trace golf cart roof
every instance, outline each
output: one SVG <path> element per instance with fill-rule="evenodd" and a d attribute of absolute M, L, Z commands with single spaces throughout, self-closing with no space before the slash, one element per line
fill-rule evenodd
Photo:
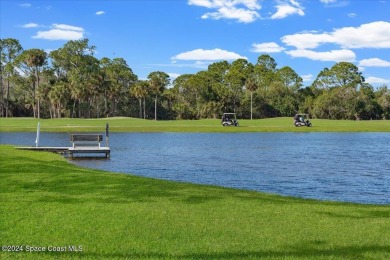
<path fill-rule="evenodd" d="M 224 113 L 224 115 L 235 115 L 237 113 Z"/>
<path fill-rule="evenodd" d="M 310 114 L 303 113 L 299 113 L 294 116 L 300 116 L 307 117 L 308 119 L 309 115 Z"/>

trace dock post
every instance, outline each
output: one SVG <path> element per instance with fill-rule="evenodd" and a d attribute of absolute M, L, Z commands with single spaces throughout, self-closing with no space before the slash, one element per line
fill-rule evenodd
<path fill-rule="evenodd" d="M 109 125 L 110 124 L 106 123 L 106 147 L 109 147 Z"/>
<path fill-rule="evenodd" d="M 37 131 L 35 143 L 36 147 L 39 147 L 39 143 L 40 131 L 40 122 L 38 122 L 37 127 Z"/>

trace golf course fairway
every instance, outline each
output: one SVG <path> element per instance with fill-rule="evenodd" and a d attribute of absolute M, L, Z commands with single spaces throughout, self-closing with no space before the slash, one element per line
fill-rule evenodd
<path fill-rule="evenodd" d="M 41 131 L 46 132 L 89 132 L 104 131 L 106 122 L 110 125 L 110 131 L 119 132 L 390 132 L 390 120 L 375 120 L 363 121 L 341 120 L 332 120 L 312 119 L 313 127 L 295 127 L 293 124 L 293 118 L 275 118 L 251 120 L 239 120 L 240 127 L 222 127 L 220 119 L 182 120 L 160 121 L 148 120 L 124 117 L 120 118 L 115 118 L 87 119 L 71 119 L 67 118 L 61 119 L 44 119 L 22 118 L 0 118 L 0 132 L 36 132 L 37 124 L 40 121 Z"/>

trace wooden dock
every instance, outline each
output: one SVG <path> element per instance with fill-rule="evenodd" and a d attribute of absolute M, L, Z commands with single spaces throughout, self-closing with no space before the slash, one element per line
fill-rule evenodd
<path fill-rule="evenodd" d="M 104 154 L 106 159 L 110 157 L 110 149 L 108 146 L 109 130 L 109 126 L 110 125 L 106 124 L 106 146 L 104 147 L 101 146 L 101 142 L 103 141 L 103 134 L 82 133 L 84 134 L 71 134 L 70 137 L 71 147 L 40 147 L 39 145 L 40 127 L 40 123 L 38 122 L 37 130 L 36 145 L 35 147 L 16 147 L 16 149 L 22 150 L 37 151 L 41 151 L 52 152 L 67 155 L 74 159 L 74 154 L 80 154 L 86 157 L 91 154 Z"/>
<path fill-rule="evenodd" d="M 75 154 L 105 154 L 105 157 L 108 158 L 110 157 L 110 148 L 108 147 L 98 147 L 84 146 L 80 146 L 76 147 L 72 147 L 68 148 L 68 152 L 73 159 L 74 155 Z"/>
<path fill-rule="evenodd" d="M 16 149 L 21 150 L 38 151 L 51 152 L 71 156 L 69 157 L 73 158 L 75 154 L 81 154 L 85 155 L 92 154 L 104 154 L 106 159 L 110 157 L 110 148 L 108 147 L 99 147 L 89 146 L 81 147 L 83 146 L 79 146 L 77 147 L 16 147 Z"/>

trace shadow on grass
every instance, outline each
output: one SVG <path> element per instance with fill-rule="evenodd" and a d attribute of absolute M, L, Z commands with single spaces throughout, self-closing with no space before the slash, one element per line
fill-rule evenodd
<path fill-rule="evenodd" d="M 332 218 L 337 218 L 358 219 L 389 219 L 390 217 L 390 210 L 389 208 L 385 208 L 382 210 L 373 209 L 367 208 L 368 209 L 364 209 L 354 210 L 348 214 L 343 213 L 327 212 L 319 212 L 319 214 L 322 214 Z"/>
<path fill-rule="evenodd" d="M 273 251 L 262 250 L 238 252 L 206 253 L 191 253 L 183 254 L 179 253 L 175 254 L 150 252 L 140 253 L 131 252 L 121 253 L 88 252 L 88 248 L 81 252 L 62 252 L 60 253 L 56 252 L 34 253 L 35 256 L 43 255 L 55 258 L 70 258 L 91 259 L 251 259 L 262 259 L 266 258 L 271 259 L 273 258 L 278 259 L 300 258 L 313 259 L 327 259 L 331 258 L 342 259 L 371 259 L 370 255 L 382 256 L 384 260 L 390 256 L 390 246 L 384 246 L 373 245 L 363 246 L 343 246 L 328 248 L 319 248 L 319 246 L 309 242 L 308 244 L 303 244 L 297 245 L 292 249 Z"/>

